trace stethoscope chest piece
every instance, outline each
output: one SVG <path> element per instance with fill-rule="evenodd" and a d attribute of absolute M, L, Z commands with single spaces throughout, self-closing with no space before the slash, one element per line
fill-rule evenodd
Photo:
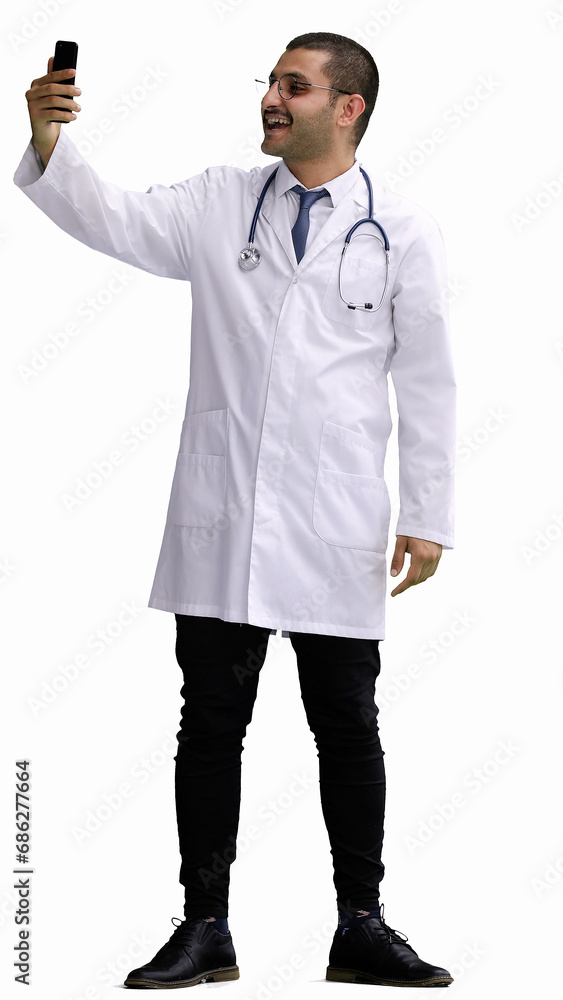
<path fill-rule="evenodd" d="M 261 252 L 250 242 L 248 246 L 241 250 L 238 257 L 238 262 L 241 269 L 246 271 L 254 269 L 260 263 L 261 257 Z"/>
<path fill-rule="evenodd" d="M 365 179 L 369 195 L 369 218 L 358 220 L 346 235 L 340 261 L 338 280 L 340 299 L 352 310 L 356 309 L 376 312 L 380 309 L 386 294 L 389 279 L 390 257 L 389 241 L 384 229 L 373 217 L 373 198 L 371 181 L 365 170 L 360 166 L 360 171 Z M 366 223 L 370 223 L 378 228 L 384 241 L 383 246 L 385 254 L 385 284 L 378 305 L 374 307 L 373 302 L 355 303 L 350 302 L 344 298 L 342 287 L 342 265 L 348 246 L 355 231 Z M 254 214 L 248 239 L 248 245 L 239 252 L 238 259 L 239 267 L 244 271 L 250 271 L 257 267 L 261 260 L 261 253 L 253 244 L 254 236 L 258 218 L 265 195 L 279 168 L 277 166 L 267 179 L 260 196 Z"/>

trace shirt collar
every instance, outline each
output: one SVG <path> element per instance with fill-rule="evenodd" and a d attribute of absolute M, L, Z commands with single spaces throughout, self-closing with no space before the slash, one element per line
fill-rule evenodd
<path fill-rule="evenodd" d="M 346 171 L 327 182 L 317 185 L 313 190 L 319 190 L 324 188 L 328 191 L 332 201 L 332 207 L 335 208 L 351 190 L 357 181 L 360 171 L 360 162 L 355 158 L 353 165 Z M 296 184 L 303 186 L 291 172 L 282 158 L 274 180 L 275 194 L 276 199 L 287 192 Z"/>

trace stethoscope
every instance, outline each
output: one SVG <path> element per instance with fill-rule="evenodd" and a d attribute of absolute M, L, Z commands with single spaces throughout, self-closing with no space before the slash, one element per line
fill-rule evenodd
<path fill-rule="evenodd" d="M 390 252 L 389 241 L 384 229 L 373 217 L 373 204 L 372 187 L 369 177 L 364 169 L 359 167 L 366 181 L 369 195 L 369 218 L 362 219 L 356 222 L 346 236 L 340 260 L 339 275 L 339 293 L 342 300 L 350 309 L 373 310 L 373 304 L 368 302 L 364 303 L 350 303 L 344 297 L 342 291 L 342 264 L 352 236 L 358 227 L 365 223 L 372 223 L 378 227 L 384 239 L 384 249 L 386 260 L 386 271 L 385 284 L 381 298 L 374 311 L 378 310 L 381 306 L 387 289 L 389 274 L 389 260 Z M 253 218 L 248 240 L 248 245 L 239 252 L 238 261 L 240 268 L 246 271 L 254 269 L 261 261 L 261 252 L 253 243 L 257 221 L 265 195 L 277 172 L 279 165 L 269 177 L 261 193 Z M 375 238 L 380 239 L 374 234 Z"/>

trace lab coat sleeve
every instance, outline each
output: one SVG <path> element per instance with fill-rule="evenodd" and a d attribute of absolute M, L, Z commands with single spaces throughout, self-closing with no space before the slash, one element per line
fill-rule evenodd
<path fill-rule="evenodd" d="M 190 281 L 191 253 L 208 206 L 216 188 L 216 174 L 225 168 L 211 167 L 201 174 L 169 187 L 159 184 L 152 185 L 146 192 L 129 191 L 101 179 L 62 128 L 46 169 L 42 164 L 31 139 L 13 178 L 14 182 L 58 227 L 91 248 L 155 275 Z"/>
<path fill-rule="evenodd" d="M 395 534 L 420 538 L 439 543 L 446 549 L 454 548 L 454 479 L 456 423 L 456 385 L 449 329 L 448 282 L 446 254 L 441 230 L 432 216 L 428 216 L 400 261 L 392 293 L 392 304 L 395 348 L 389 367 L 397 400 L 399 465 L 399 490 L 400 508 Z"/>

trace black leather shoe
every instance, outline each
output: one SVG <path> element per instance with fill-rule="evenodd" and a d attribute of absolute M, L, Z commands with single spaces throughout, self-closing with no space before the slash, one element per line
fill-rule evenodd
<path fill-rule="evenodd" d="M 422 961 L 412 947 L 406 943 L 407 938 L 388 926 L 383 919 L 384 907 L 382 903 L 381 908 L 381 919 L 372 917 L 351 928 L 337 928 L 330 951 L 326 979 L 343 982 L 353 982 L 392 986 L 435 987 L 448 986 L 454 979 L 447 970 Z"/>
<path fill-rule="evenodd" d="M 215 982 L 238 979 L 240 975 L 230 932 L 223 935 L 216 929 L 213 922 L 208 922 L 202 917 L 189 917 L 178 923 L 169 941 L 160 949 L 149 963 L 130 972 L 124 982 L 124 986 L 146 988 L 174 988 L 194 985 L 208 981 Z M 181 918 L 172 917 L 173 923 Z"/>

